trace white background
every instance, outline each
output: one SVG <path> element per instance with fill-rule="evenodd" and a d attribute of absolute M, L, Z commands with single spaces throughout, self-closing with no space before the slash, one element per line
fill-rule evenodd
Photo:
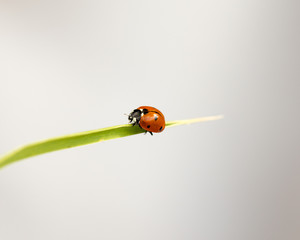
<path fill-rule="evenodd" d="M 42 155 L 9 165 L 0 171 L 0 240 L 97 239 L 139 239 L 272 240 L 298 240 L 300 236 L 300 157 L 299 146 L 300 140 L 299 115 L 300 67 L 299 1 L 287 0 L 169 1 L 122 0 L 108 1 L 10 1 L 0 0 L 0 153 L 4 153 L 20 145 L 55 136 L 127 123 L 126 114 L 142 104 L 160 108 L 168 121 L 219 114 L 225 114 L 225 120 L 171 128 L 153 136 L 143 134 Z"/>

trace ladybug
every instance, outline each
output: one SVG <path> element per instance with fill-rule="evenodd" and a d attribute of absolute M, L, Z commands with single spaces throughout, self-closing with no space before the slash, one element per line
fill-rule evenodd
<path fill-rule="evenodd" d="M 133 125 L 133 126 L 137 124 L 143 129 L 146 130 L 146 134 L 148 131 L 153 136 L 153 132 L 158 133 L 163 131 L 165 127 L 165 119 L 163 114 L 157 109 L 153 107 L 147 106 L 141 106 L 136 109 L 135 109 L 129 114 L 128 119 Z"/>

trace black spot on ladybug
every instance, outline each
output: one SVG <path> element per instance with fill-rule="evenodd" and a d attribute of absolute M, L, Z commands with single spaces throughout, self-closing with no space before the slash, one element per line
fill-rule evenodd
<path fill-rule="evenodd" d="M 143 109 L 143 113 L 146 114 L 149 112 L 148 109 Z"/>
<path fill-rule="evenodd" d="M 158 118 L 158 116 L 156 114 L 154 120 L 155 118 L 155 122 Z"/>
<path fill-rule="evenodd" d="M 163 127 L 161 126 L 159 130 L 160 131 L 161 131 Z"/>
<path fill-rule="evenodd" d="M 150 128 L 150 125 L 148 125 L 147 128 Z"/>

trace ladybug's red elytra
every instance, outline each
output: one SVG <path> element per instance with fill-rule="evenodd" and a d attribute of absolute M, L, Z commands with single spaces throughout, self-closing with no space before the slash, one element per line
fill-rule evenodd
<path fill-rule="evenodd" d="M 136 109 L 135 109 L 129 114 L 128 119 L 133 125 L 139 124 L 138 125 L 147 132 L 149 132 L 153 136 L 152 132 L 158 133 L 163 131 L 165 127 L 165 119 L 163 114 L 157 109 L 153 107 L 147 106 L 141 106 Z"/>

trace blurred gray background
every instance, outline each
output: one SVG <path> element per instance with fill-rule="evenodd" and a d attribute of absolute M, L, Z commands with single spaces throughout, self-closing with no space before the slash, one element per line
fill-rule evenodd
<path fill-rule="evenodd" d="M 299 99 L 300 55 L 299 13 L 300 2 L 295 0 L 200 1 L 142 0 L 120 1 L 1 1 L 0 7 L 0 153 L 4 153 L 18 146 L 38 140 L 61 135 L 127 123 L 126 114 L 141 105 L 155 106 L 165 114 L 166 120 L 184 119 L 219 114 L 225 114 L 224 120 L 171 128 L 153 136 L 143 134 L 38 156 L 8 166 L 0 171 L 0 240 L 97 239 L 139 239 L 272 240 L 300 240 L 300 128 Z"/>

